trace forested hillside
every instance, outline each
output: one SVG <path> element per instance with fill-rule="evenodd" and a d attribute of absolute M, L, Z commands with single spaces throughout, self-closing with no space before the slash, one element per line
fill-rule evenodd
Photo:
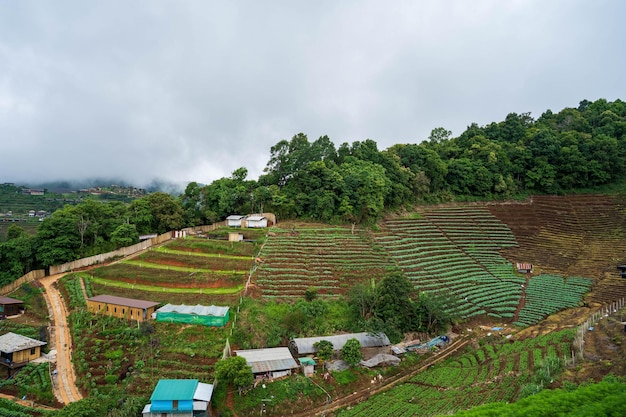
<path fill-rule="evenodd" d="M 444 128 L 435 128 L 425 142 L 398 144 L 381 151 L 372 139 L 342 144 L 338 147 L 325 135 L 312 142 L 302 133 L 274 145 L 264 173 L 257 181 L 246 180 L 247 169 L 241 167 L 228 178 L 219 179 L 205 186 L 190 182 L 181 198 L 188 222 L 209 223 L 236 212 L 240 213 L 267 211 L 275 213 L 282 219 L 295 217 L 326 221 L 362 222 L 375 220 L 386 210 L 422 202 L 441 202 L 464 198 L 499 199 L 529 193 L 557 194 L 612 183 L 623 178 L 626 159 L 626 103 L 620 100 L 611 102 L 601 99 L 594 102 L 583 100 L 577 108 L 567 108 L 555 113 L 548 110 L 535 120 L 529 113 L 510 113 L 505 120 L 482 126 L 473 123 L 456 139 Z"/>

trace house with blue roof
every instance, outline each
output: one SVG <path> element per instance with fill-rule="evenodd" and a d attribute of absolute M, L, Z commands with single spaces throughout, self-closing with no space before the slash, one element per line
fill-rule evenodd
<path fill-rule="evenodd" d="M 150 398 L 151 402 L 144 407 L 142 414 L 143 417 L 208 417 L 211 415 L 209 406 L 213 391 L 213 384 L 202 383 L 195 379 L 164 379 L 159 380 Z"/>

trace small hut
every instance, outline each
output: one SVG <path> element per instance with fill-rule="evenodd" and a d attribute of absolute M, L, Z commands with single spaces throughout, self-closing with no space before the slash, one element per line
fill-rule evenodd
<path fill-rule="evenodd" d="M 19 315 L 17 314 L 23 313 L 24 309 L 24 303 L 23 301 L 4 296 L 0 296 L 0 318 L 5 318 L 9 316 Z"/>
<path fill-rule="evenodd" d="M 253 228 L 266 228 L 268 225 L 267 217 L 262 215 L 257 215 L 253 214 L 246 217 L 242 222 L 242 227 Z"/>
<path fill-rule="evenodd" d="M 242 225 L 242 220 L 243 220 L 245 216 L 241 215 L 231 215 L 226 218 L 226 219 L 228 227 L 241 227 Z"/>
<path fill-rule="evenodd" d="M 517 263 L 516 266 L 517 272 L 526 274 L 528 273 L 532 273 L 533 268 L 533 264 L 529 263 Z"/>
<path fill-rule="evenodd" d="M 143 417 L 183 416 L 206 417 L 210 415 L 210 409 L 209 404 L 212 398 L 213 390 L 213 384 L 202 383 L 195 379 L 161 379 L 157 384 L 150 398 L 150 403 L 145 406 L 142 412 Z"/>
<path fill-rule="evenodd" d="M 0 336 L 0 363 L 8 369 L 8 377 L 12 377 L 12 370 L 22 367 L 41 356 L 41 347 L 47 344 L 41 341 L 17 334 L 10 332 Z"/>
<path fill-rule="evenodd" d="M 302 373 L 306 376 L 309 376 L 314 374 L 315 361 L 313 358 L 309 357 L 301 357 L 303 358 L 298 358 L 298 360 L 300 364 Z"/>

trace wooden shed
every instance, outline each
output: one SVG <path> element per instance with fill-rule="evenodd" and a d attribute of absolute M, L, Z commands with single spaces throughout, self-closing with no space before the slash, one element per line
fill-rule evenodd
<path fill-rule="evenodd" d="M 0 296 L 0 318 L 5 318 L 8 316 L 12 316 L 20 314 L 24 311 L 24 303 L 23 301 L 4 296 Z"/>
<path fill-rule="evenodd" d="M 10 332 L 0 336 L 0 356 L 2 365 L 8 369 L 8 377 L 12 376 L 12 370 L 22 367 L 41 356 L 41 347 L 47 344 L 41 341 L 17 334 Z"/>
<path fill-rule="evenodd" d="M 96 314 L 102 314 L 129 320 L 144 321 L 150 319 L 156 308 L 159 303 L 149 301 L 106 295 L 100 295 L 86 299 L 89 312 Z"/>

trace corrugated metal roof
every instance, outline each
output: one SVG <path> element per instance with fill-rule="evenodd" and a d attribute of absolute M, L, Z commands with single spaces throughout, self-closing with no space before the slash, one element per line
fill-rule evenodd
<path fill-rule="evenodd" d="M 158 309 L 156 313 L 168 313 L 173 312 L 181 314 L 204 316 L 208 316 L 225 317 L 229 310 L 229 307 L 212 306 L 206 306 L 198 305 L 194 306 L 166 304 L 166 305 Z"/>
<path fill-rule="evenodd" d="M 333 345 L 334 350 L 341 350 L 348 340 L 353 338 L 358 339 L 362 347 L 379 347 L 386 346 L 390 344 L 388 337 L 383 333 L 372 335 L 365 332 L 361 333 L 344 334 L 318 337 L 300 338 L 296 338 L 290 341 L 290 347 L 295 354 L 299 355 L 315 353 L 318 350 L 314 347 L 314 343 L 324 340 L 330 341 Z"/>
<path fill-rule="evenodd" d="M 159 380 L 150 398 L 151 401 L 187 400 L 193 400 L 196 389 L 199 382 L 195 379 L 164 379 Z"/>
<path fill-rule="evenodd" d="M 25 303 L 23 301 L 11 298 L 10 297 L 0 296 L 0 304 L 4 305 L 13 304 L 21 304 Z"/>
<path fill-rule="evenodd" d="M 33 348 L 39 346 L 46 345 L 46 342 L 41 341 L 17 334 L 10 332 L 0 336 L 0 351 L 6 353 L 11 353 Z"/>
<path fill-rule="evenodd" d="M 240 220 L 246 216 L 240 215 L 230 215 L 225 219 L 228 220 Z"/>
<path fill-rule="evenodd" d="M 277 348 L 242 350 L 236 350 L 234 354 L 245 358 L 248 365 L 252 367 L 252 372 L 255 373 L 271 372 L 298 368 L 298 366 L 287 347 L 279 347 Z"/>
<path fill-rule="evenodd" d="M 89 301 L 99 302 L 123 306 L 143 309 L 152 307 L 157 305 L 160 303 L 148 301 L 114 296 L 110 295 L 99 295 L 86 299 Z"/>
<path fill-rule="evenodd" d="M 266 217 L 261 215 L 251 215 L 247 217 L 246 220 L 251 221 L 259 221 L 265 219 L 266 219 Z"/>
<path fill-rule="evenodd" d="M 193 397 L 193 399 L 197 401 L 201 401 L 210 402 L 212 397 L 213 389 L 213 385 L 211 384 L 203 383 L 199 382 Z"/>

